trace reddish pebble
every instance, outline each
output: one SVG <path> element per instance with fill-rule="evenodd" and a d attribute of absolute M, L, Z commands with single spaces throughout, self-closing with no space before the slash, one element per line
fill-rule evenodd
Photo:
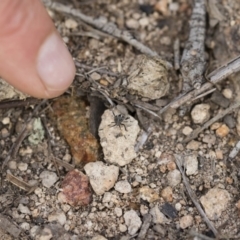
<path fill-rule="evenodd" d="M 62 201 L 67 203 L 72 206 L 78 206 L 87 205 L 91 202 L 92 198 L 92 194 L 89 185 L 89 181 L 88 177 L 81 172 L 75 169 L 69 172 L 68 172 L 63 181 L 61 185 L 62 189 L 61 196 Z"/>

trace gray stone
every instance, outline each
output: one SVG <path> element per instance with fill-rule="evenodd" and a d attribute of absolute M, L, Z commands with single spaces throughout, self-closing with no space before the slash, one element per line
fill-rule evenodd
<path fill-rule="evenodd" d="M 168 93 L 170 86 L 168 79 L 168 75 L 167 64 L 166 62 L 159 58 L 154 58 L 148 57 L 144 55 L 139 55 L 131 68 L 131 70 L 128 79 L 129 83 L 127 87 L 130 91 L 139 95 L 153 100 L 158 99 L 164 96 Z"/>
<path fill-rule="evenodd" d="M 120 169 L 116 166 L 112 165 L 108 166 L 103 163 L 103 162 L 98 161 L 96 162 L 91 162 L 85 165 L 84 168 L 85 171 L 90 180 L 90 183 L 94 191 L 97 195 L 101 195 L 113 187 L 118 178 L 119 170 Z"/>
<path fill-rule="evenodd" d="M 131 186 L 128 181 L 124 180 L 125 181 L 120 181 L 115 184 L 115 190 L 121 193 L 130 193 L 132 190 Z"/>
<path fill-rule="evenodd" d="M 156 224 L 163 224 L 169 222 L 169 221 L 163 213 L 162 213 L 157 205 L 156 205 L 150 210 L 150 214 L 151 214 L 153 218 L 153 222 Z"/>
<path fill-rule="evenodd" d="M 130 211 L 125 212 L 124 216 L 125 224 L 126 224 L 128 228 L 128 232 L 130 235 L 134 235 L 140 228 L 142 224 L 142 222 L 140 218 L 136 212 L 137 211 L 132 210 L 128 210 Z"/>
<path fill-rule="evenodd" d="M 167 175 L 168 184 L 173 187 L 177 186 L 181 181 L 181 174 L 179 170 L 175 169 L 175 170 L 169 172 Z"/>
<path fill-rule="evenodd" d="M 42 179 L 42 183 L 44 187 L 49 188 L 53 186 L 56 181 L 57 183 L 58 178 L 56 174 L 56 173 L 49 171 L 46 170 L 44 171 L 40 174 L 40 178 Z"/>
<path fill-rule="evenodd" d="M 182 217 L 181 217 L 179 221 L 180 227 L 180 228 L 184 229 L 189 227 L 192 226 L 193 222 L 193 217 L 190 215 L 186 215 Z"/>
<path fill-rule="evenodd" d="M 126 26 L 131 29 L 137 29 L 139 26 L 139 22 L 136 20 L 132 18 L 128 19 L 126 22 Z"/>
<path fill-rule="evenodd" d="M 224 120 L 224 122 L 228 127 L 232 129 L 233 128 L 235 128 L 236 124 L 236 122 L 235 117 L 234 119 L 232 115 L 226 115 L 223 120 Z"/>
<path fill-rule="evenodd" d="M 227 190 L 222 189 L 218 188 L 213 188 L 208 191 L 206 195 L 205 195 L 200 198 L 200 201 L 203 206 L 206 213 L 210 220 L 218 220 L 224 210 L 226 210 L 226 209 L 231 198 L 230 195 Z"/>
<path fill-rule="evenodd" d="M 224 107 L 222 108 L 227 108 L 231 102 L 229 99 L 225 98 L 223 94 L 217 90 L 215 91 L 214 92 L 211 97 L 211 101 L 218 105 L 219 106 Z"/>
<path fill-rule="evenodd" d="M 197 174 L 198 170 L 198 162 L 197 155 L 195 154 L 192 154 L 185 156 L 184 160 L 184 164 L 186 168 L 186 175 L 193 175 Z"/>
<path fill-rule="evenodd" d="M 48 215 L 48 221 L 50 222 L 54 222 L 54 221 L 58 222 L 62 225 L 64 225 L 66 222 L 66 216 L 64 212 L 60 210 L 59 211 L 53 212 Z"/>
<path fill-rule="evenodd" d="M 30 215 L 31 213 L 31 212 L 28 207 L 23 205 L 24 204 L 19 204 L 18 209 L 21 213 Z"/>
<path fill-rule="evenodd" d="M 194 123 L 197 124 L 202 124 L 209 120 L 210 116 L 210 105 L 208 104 L 198 104 L 196 105 L 195 105 L 191 112 L 191 116 Z"/>
<path fill-rule="evenodd" d="M 121 125 L 118 127 L 114 121 L 115 116 L 120 116 L 121 113 L 116 109 L 113 109 L 114 113 L 110 110 L 106 110 L 102 116 L 102 120 L 99 129 L 100 142 L 103 149 L 104 158 L 107 162 L 117 164 L 123 166 L 130 163 L 137 155 L 134 148 L 135 146 L 137 137 L 140 130 L 138 123 L 132 116 L 128 115 L 123 115 L 123 120 Z"/>

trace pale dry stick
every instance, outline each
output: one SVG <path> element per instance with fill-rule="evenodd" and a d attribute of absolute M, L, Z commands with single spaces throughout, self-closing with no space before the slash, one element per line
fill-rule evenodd
<path fill-rule="evenodd" d="M 209 228 L 214 234 L 216 237 L 218 234 L 218 232 L 212 223 L 208 218 L 202 208 L 198 201 L 196 196 L 192 189 L 186 176 L 185 175 L 184 170 L 183 172 L 181 161 L 182 163 L 182 156 L 180 156 L 176 154 L 174 154 L 177 166 L 178 166 L 180 172 L 181 172 L 183 180 L 183 182 L 187 190 L 188 194 L 198 211 Z"/>
<path fill-rule="evenodd" d="M 145 214 L 143 218 L 144 220 L 139 233 L 137 239 L 138 240 L 142 240 L 146 239 L 146 235 L 151 223 L 152 219 L 152 218 L 151 214 Z"/>
<path fill-rule="evenodd" d="M 161 120 L 160 116 L 156 113 L 144 107 L 137 104 L 135 104 L 133 105 L 143 110 L 157 118 Z"/>
<path fill-rule="evenodd" d="M 105 70 L 98 68 L 99 69 L 95 71 L 101 74 L 106 74 L 110 76 L 117 77 L 121 76 L 120 75 L 120 74 Z M 93 67 L 83 64 L 77 61 L 79 60 L 75 59 L 74 58 L 75 65 L 78 67 L 88 70 L 92 70 L 93 68 Z"/>
<path fill-rule="evenodd" d="M 71 15 L 78 18 L 82 21 L 110 35 L 111 36 L 115 37 L 131 45 L 143 53 L 150 56 L 158 56 L 157 52 L 151 50 L 151 49 L 135 39 L 134 38 L 128 31 L 118 29 L 116 25 L 115 24 L 110 22 L 106 22 L 106 20 L 102 18 L 95 19 L 89 16 L 87 16 L 80 11 L 69 6 L 66 6 L 62 4 L 55 2 L 50 1 L 52 0 L 42 0 L 46 7 L 56 11 Z M 169 62 L 169 67 L 171 67 L 171 65 Z"/>
<path fill-rule="evenodd" d="M 192 236 L 197 237 L 197 239 L 202 240 L 215 240 L 215 238 L 211 238 L 199 233 L 192 230 L 190 230 L 189 234 Z"/>
<path fill-rule="evenodd" d="M 23 190 L 27 192 L 27 194 L 30 194 L 31 193 L 37 188 L 38 184 L 38 183 L 34 185 L 29 185 L 28 183 L 17 177 L 16 177 L 9 172 L 11 171 L 8 171 L 6 176 L 6 180 L 7 180 L 16 186 Z"/>
<path fill-rule="evenodd" d="M 179 70 L 180 66 L 180 42 L 178 38 L 174 41 L 173 49 L 174 51 L 174 68 L 175 70 Z"/>
<path fill-rule="evenodd" d="M 232 74 L 237 72 L 240 71 L 240 56 L 237 57 L 231 60 L 219 68 L 210 73 L 207 77 L 209 80 L 209 82 L 205 83 L 200 89 L 196 89 L 184 94 L 182 94 L 171 102 L 169 104 L 159 111 L 159 115 L 165 112 L 168 108 L 172 108 L 176 109 L 183 105 L 187 102 L 189 103 L 193 101 L 194 98 L 213 87 L 215 84 L 219 83 L 226 78 Z"/>
<path fill-rule="evenodd" d="M 216 91 L 216 88 L 212 88 L 214 89 L 211 89 L 203 93 L 192 99 L 192 101 L 194 101 L 207 95 L 208 95 L 213 92 Z"/>
<path fill-rule="evenodd" d="M 183 78 L 183 92 L 187 92 L 192 87 L 198 90 L 201 86 L 203 81 L 203 75 L 205 68 L 205 43 L 206 21 L 206 17 L 205 0 L 195 0 L 191 18 L 190 21 L 190 31 L 188 40 L 185 47 L 181 61 L 181 71 Z"/>
<path fill-rule="evenodd" d="M 238 141 L 234 148 L 232 150 L 229 155 L 229 158 L 233 159 L 234 158 L 235 158 L 240 150 L 240 141 Z"/>
<path fill-rule="evenodd" d="M 200 132 L 201 133 L 204 130 L 210 126 L 215 122 L 222 118 L 229 113 L 235 109 L 239 107 L 240 107 L 240 101 L 234 103 L 226 109 L 217 114 L 217 115 L 204 124 L 202 127 L 199 127 L 193 131 L 192 131 L 190 135 L 183 140 L 183 143 L 186 143 L 196 138 Z"/>

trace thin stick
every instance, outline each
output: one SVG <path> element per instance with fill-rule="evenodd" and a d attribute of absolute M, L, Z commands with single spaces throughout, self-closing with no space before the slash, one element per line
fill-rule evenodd
<path fill-rule="evenodd" d="M 205 46 L 206 18 L 205 0 L 195 0 L 195 5 L 194 5 L 190 22 L 190 32 L 188 40 L 185 47 L 181 61 L 181 72 L 183 76 L 183 92 L 188 91 L 192 86 L 196 89 L 200 89 L 203 79 L 203 75 L 205 67 Z"/>
<path fill-rule="evenodd" d="M 137 104 L 134 104 L 135 106 L 143 110 L 157 118 L 161 120 L 161 117 L 156 113 L 144 107 Z"/>
<path fill-rule="evenodd" d="M 200 214 L 207 225 L 215 235 L 216 237 L 218 234 L 218 232 L 212 223 L 208 218 L 202 208 L 198 201 L 196 196 L 194 192 L 193 192 L 186 176 L 185 175 L 184 170 L 183 172 L 181 161 L 182 163 L 182 156 L 180 156 L 176 154 L 174 154 L 175 158 L 176 161 L 175 161 L 182 175 L 183 181 L 184 184 L 187 190 L 189 196 L 197 209 L 199 213 Z"/>
<path fill-rule="evenodd" d="M 189 92 L 178 97 L 171 102 L 158 113 L 161 114 L 167 110 L 169 108 L 174 108 L 176 109 L 188 102 L 188 104 L 193 101 L 194 98 L 210 89 L 215 85 L 223 80 L 232 74 L 237 72 L 240 71 L 240 56 L 237 57 L 231 60 L 219 68 L 210 73 L 207 77 L 208 79 L 209 77 L 209 82 L 205 83 L 200 89 L 196 89 Z"/>
<path fill-rule="evenodd" d="M 186 143 L 196 138 L 200 132 L 201 132 L 205 129 L 212 125 L 213 123 L 222 118 L 229 113 L 240 106 L 240 101 L 239 101 L 235 103 L 234 103 L 228 108 L 224 110 L 219 113 L 214 117 L 204 124 L 203 126 L 196 129 L 185 139 L 184 138 L 183 143 Z"/>
<path fill-rule="evenodd" d="M 24 100 L 15 100 L 3 102 L 0 102 L 0 109 L 12 108 L 21 107 L 27 107 L 31 105 L 39 103 L 41 100 L 33 98 L 28 98 Z"/>
<path fill-rule="evenodd" d="M 108 22 L 100 18 L 96 19 L 94 19 L 91 17 L 85 15 L 80 11 L 56 2 L 52 2 L 51 0 L 43 0 L 43 4 L 44 3 L 46 7 L 50 8 L 56 11 L 71 15 L 78 18 L 82 21 L 98 29 L 125 42 L 126 42 L 134 47 L 144 54 L 151 56 L 159 56 L 156 52 L 151 50 L 151 49 L 135 39 L 134 38 L 128 31 L 118 29 L 116 25 L 114 23 Z"/>
<path fill-rule="evenodd" d="M 174 68 L 175 70 L 179 70 L 180 66 L 180 42 L 178 38 L 174 41 L 173 49 L 174 51 Z"/>
<path fill-rule="evenodd" d="M 95 71 L 101 74 L 106 74 L 110 76 L 117 77 L 121 76 L 117 73 L 111 72 L 112 71 L 103 70 L 99 68 L 96 70 Z M 79 60 L 75 59 L 74 58 L 75 64 L 76 66 L 87 70 L 92 70 L 94 67 L 89 66 L 81 63 L 77 61 Z"/>

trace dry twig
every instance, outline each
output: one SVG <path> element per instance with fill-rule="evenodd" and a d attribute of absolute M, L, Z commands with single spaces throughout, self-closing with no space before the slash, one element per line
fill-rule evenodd
<path fill-rule="evenodd" d="M 26 182 L 16 177 L 9 172 L 7 172 L 6 179 L 7 180 L 13 184 L 21 189 L 22 189 L 28 193 L 26 194 L 30 194 L 31 193 L 37 188 L 38 184 L 34 185 L 35 186 L 30 185 Z"/>
<path fill-rule="evenodd" d="M 183 143 L 189 142 L 190 141 L 196 138 L 200 132 L 201 132 L 205 129 L 212 125 L 213 123 L 222 118 L 229 113 L 240 106 L 240 101 L 239 101 L 235 103 L 231 105 L 231 106 L 224 110 L 220 112 L 214 117 L 207 122 L 201 127 L 198 128 L 193 131 L 192 132 L 186 139 L 184 139 Z"/>
<path fill-rule="evenodd" d="M 215 236 L 218 235 L 218 232 L 212 223 L 208 218 L 202 208 L 198 201 L 196 196 L 194 192 L 193 192 L 186 176 L 185 175 L 184 170 L 183 172 L 181 161 L 182 163 L 182 157 L 176 154 L 174 155 L 175 157 L 176 163 L 182 175 L 183 181 L 184 184 L 186 188 L 189 195 L 189 196 L 197 209 L 199 213 L 203 218 L 203 219 L 209 228 L 215 235 Z"/>
<path fill-rule="evenodd" d="M 190 32 L 188 40 L 185 47 L 181 61 L 181 72 L 183 76 L 183 92 L 187 92 L 192 86 L 196 89 L 200 88 L 203 80 L 203 76 L 205 65 L 205 59 L 204 55 L 205 45 L 205 33 L 206 21 L 205 17 L 206 13 L 205 6 L 205 0 L 195 0 L 195 5 L 194 5 L 190 22 Z"/>
<path fill-rule="evenodd" d="M 210 89 L 215 85 L 223 80 L 232 74 L 237 72 L 240 71 L 240 56 L 237 57 L 232 60 L 231 60 L 219 68 L 210 73 L 207 77 L 210 81 L 204 84 L 203 84 L 201 88 L 199 89 L 192 90 L 188 93 L 184 93 L 175 99 L 162 109 L 160 110 L 159 114 L 161 114 L 165 112 L 168 108 L 173 108 L 177 109 L 178 108 L 186 103 L 190 104 L 197 96 L 205 92 Z"/>
<path fill-rule="evenodd" d="M 102 31 L 127 43 L 131 45 L 143 53 L 150 56 L 159 56 L 156 52 L 151 50 L 151 49 L 135 39 L 134 38 L 128 31 L 118 29 L 116 25 L 114 23 L 108 22 L 104 19 L 103 18 L 93 19 L 92 17 L 84 15 L 83 13 L 76 9 L 73 9 L 72 7 L 61 4 L 56 2 L 52 2 L 51 0 L 43 0 L 43 4 L 44 3 L 46 7 L 50 8 L 56 11 L 71 15 L 78 18 L 82 21 Z"/>

